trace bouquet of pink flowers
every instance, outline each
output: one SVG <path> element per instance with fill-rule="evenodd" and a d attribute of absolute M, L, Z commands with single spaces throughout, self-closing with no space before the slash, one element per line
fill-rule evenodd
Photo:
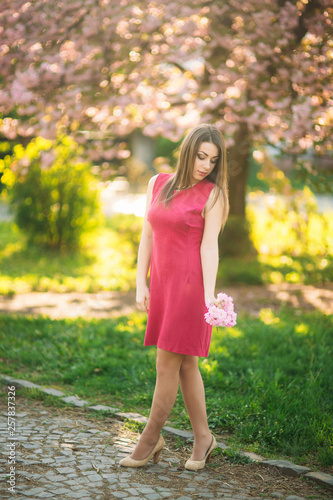
<path fill-rule="evenodd" d="M 207 304 L 208 312 L 204 316 L 207 323 L 213 326 L 222 327 L 231 327 L 236 325 L 237 314 L 234 311 L 233 298 L 224 293 L 219 293 L 214 301 Z"/>

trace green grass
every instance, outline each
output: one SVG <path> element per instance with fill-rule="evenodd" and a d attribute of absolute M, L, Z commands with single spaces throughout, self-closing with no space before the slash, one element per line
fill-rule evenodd
<path fill-rule="evenodd" d="M 319 313 L 301 314 L 285 309 L 278 316 L 269 309 L 262 309 L 259 317 L 241 316 L 236 327 L 214 330 L 209 358 L 203 358 L 200 363 L 206 389 L 208 417 L 211 429 L 219 434 L 225 434 L 226 440 L 236 448 L 240 446 L 267 456 L 284 456 L 300 463 L 327 466 L 333 465 L 332 434 L 333 412 L 332 388 L 333 384 L 333 322 L 331 317 Z M 138 313 L 127 317 L 105 320 L 53 320 L 41 317 L 0 316 L 0 371 L 15 377 L 24 378 L 36 383 L 60 389 L 95 403 L 102 403 L 148 416 L 155 382 L 155 348 L 143 348 L 143 342 L 146 317 Z M 190 428 L 189 421 L 180 395 L 170 417 L 171 424 L 177 427 Z"/>
<path fill-rule="evenodd" d="M 126 291 L 135 286 L 137 248 L 142 222 L 139 218 L 123 215 L 119 215 L 108 221 L 101 227 L 86 236 L 84 246 L 81 251 L 62 253 L 45 249 L 32 245 L 28 245 L 24 237 L 18 230 L 14 224 L 7 222 L 0 222 L 0 294 L 8 295 L 16 293 L 24 293 L 32 291 L 77 292 L 94 292 L 102 290 L 109 290 Z"/>

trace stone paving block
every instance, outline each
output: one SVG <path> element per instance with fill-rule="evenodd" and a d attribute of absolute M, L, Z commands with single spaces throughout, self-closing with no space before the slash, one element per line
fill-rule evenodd
<path fill-rule="evenodd" d="M 78 407 L 82 407 L 89 404 L 89 402 L 84 400 L 79 399 L 74 396 L 70 396 L 61 398 L 64 402 L 71 404 Z"/>
<path fill-rule="evenodd" d="M 16 460 L 16 462 L 21 464 L 24 465 L 34 465 L 40 463 L 37 461 L 32 460 L 18 459 L 20 460 Z"/>
<path fill-rule="evenodd" d="M 73 463 L 73 458 L 71 457 L 62 456 L 58 457 L 54 457 L 58 465 L 65 463 L 67 463 L 69 466 L 69 463 Z"/>
<path fill-rule="evenodd" d="M 147 497 L 144 497 L 148 500 L 158 500 L 162 498 L 160 494 L 156 493 L 152 493 L 145 496 Z"/>
<path fill-rule="evenodd" d="M 89 463 L 86 463 L 81 465 L 77 465 L 77 468 L 83 471 L 91 470 L 92 467 L 91 462 L 90 460 Z"/>
<path fill-rule="evenodd" d="M 34 487 L 36 488 L 32 488 L 25 491 L 23 491 L 23 494 L 27 496 L 32 496 L 43 492 L 43 488 L 39 487 Z"/>
<path fill-rule="evenodd" d="M 212 479 L 208 479 L 210 480 L 207 480 L 207 485 L 212 485 L 210 484 L 218 485 L 220 484 L 221 485 L 223 484 L 221 480 Z"/>
<path fill-rule="evenodd" d="M 110 454 L 114 455 L 116 452 L 117 451 L 113 448 L 108 446 L 108 447 L 105 448 L 104 453 L 106 454 Z"/>
<path fill-rule="evenodd" d="M 198 474 L 196 475 L 195 475 L 193 479 L 195 480 L 193 481 L 205 481 L 207 479 L 207 475 L 205 474 Z"/>
<path fill-rule="evenodd" d="M 120 472 L 118 473 L 118 477 L 120 481 L 128 479 L 132 476 L 135 471 L 130 471 L 132 472 Z"/>
<path fill-rule="evenodd" d="M 67 496 L 71 498 L 77 499 L 81 499 L 80 500 L 89 495 L 90 493 L 86 490 L 85 490 L 82 489 L 75 492 L 71 492 L 67 493 Z"/>
<path fill-rule="evenodd" d="M 6 381 L 12 383 L 10 384 L 22 386 L 28 388 L 36 388 L 38 389 L 42 387 L 42 386 L 33 383 L 25 380 L 17 379 L 9 378 L 11 377 L 1 375 L 1 377 L 5 379 Z"/>
<path fill-rule="evenodd" d="M 291 495 L 287 497 L 286 496 L 286 500 L 305 500 L 304 497 L 300 497 L 296 495 Z"/>
<path fill-rule="evenodd" d="M 87 478 L 89 477 L 80 477 L 75 480 L 79 483 L 85 484 L 87 486 L 91 484 L 91 481 Z"/>
<path fill-rule="evenodd" d="M 127 497 L 127 493 L 126 493 L 122 491 L 115 491 L 111 494 L 115 497 L 118 498 L 123 498 Z"/>
<path fill-rule="evenodd" d="M 155 492 L 152 488 L 148 487 L 137 487 L 137 489 L 140 493 L 145 494 L 155 493 Z"/>
<path fill-rule="evenodd" d="M 182 430 L 178 429 L 167 426 L 165 426 L 164 425 L 163 430 L 169 433 L 185 439 L 193 440 L 193 433 L 189 432 L 190 431 Z"/>
<path fill-rule="evenodd" d="M 52 493 L 46 492 L 42 492 L 42 493 L 35 495 L 39 498 L 52 498 L 54 495 Z"/>
<path fill-rule="evenodd" d="M 102 474 L 103 478 L 107 481 L 108 481 L 109 484 L 113 483 L 118 482 L 118 479 L 116 477 L 112 477 L 112 474 L 108 475 L 109 474 Z"/>
<path fill-rule="evenodd" d="M 58 465 L 53 458 L 43 458 L 39 460 L 41 461 L 39 462 L 50 465 L 52 464 L 55 465 Z"/>
<path fill-rule="evenodd" d="M 58 474 L 59 475 L 57 475 L 52 472 L 49 472 L 45 474 L 45 477 L 50 481 L 55 481 L 57 482 L 62 481 L 67 479 L 66 476 Z"/>
<path fill-rule="evenodd" d="M 97 411 L 106 411 L 111 413 L 115 413 L 120 411 L 120 409 L 119 408 L 115 408 L 103 405 L 96 405 L 94 406 L 89 406 L 89 410 L 90 409 Z"/>
<path fill-rule="evenodd" d="M 118 482 L 118 486 L 123 488 L 124 489 L 130 488 L 131 487 L 129 483 L 123 482 Z"/>
<path fill-rule="evenodd" d="M 139 492 L 134 488 L 130 488 L 126 490 L 130 495 L 134 496 L 138 496 L 139 494 Z"/>
<path fill-rule="evenodd" d="M 114 415 L 122 419 L 128 419 L 136 421 L 136 422 L 145 423 L 148 421 L 148 418 L 136 413 L 126 413 L 118 412 Z"/>
<path fill-rule="evenodd" d="M 259 463 L 262 465 L 268 467 L 276 467 L 280 470 L 279 471 L 286 475 L 290 476 L 295 477 L 299 476 L 307 472 L 310 472 L 311 469 L 301 466 L 295 464 L 289 461 L 285 460 L 270 460 L 268 461 L 263 461 Z"/>
<path fill-rule="evenodd" d="M 111 466 L 116 464 L 116 461 L 107 457 L 102 457 L 104 458 L 95 459 L 94 464 L 99 468 L 103 468 Z"/>
<path fill-rule="evenodd" d="M 320 472 L 311 472 L 304 475 L 307 477 L 319 483 L 328 487 L 333 488 L 333 477 L 332 475 Z"/>
<path fill-rule="evenodd" d="M 66 480 L 65 484 L 71 486 L 69 487 L 78 486 L 78 481 L 75 480 L 75 479 L 71 479 L 67 481 Z"/>
<path fill-rule="evenodd" d="M 136 496 L 130 496 L 125 498 L 127 499 L 125 500 L 146 500 L 142 497 Z"/>
<path fill-rule="evenodd" d="M 69 474 L 74 473 L 77 471 L 74 468 L 70 467 L 60 467 L 56 469 L 60 474 Z"/>
<path fill-rule="evenodd" d="M 162 480 L 163 481 L 171 481 L 171 478 L 167 476 L 160 475 L 159 477 L 158 475 L 158 479 Z"/>
<path fill-rule="evenodd" d="M 66 488 L 58 488 L 50 491 L 55 495 L 66 494 L 71 491 L 70 489 Z"/>
<path fill-rule="evenodd" d="M 76 437 L 79 439 L 81 438 L 86 439 L 86 440 L 91 438 L 91 435 L 87 432 L 89 431 L 82 431 L 78 433 Z"/>
<path fill-rule="evenodd" d="M 240 455 L 250 458 L 251 460 L 256 462 L 260 462 L 264 460 L 264 457 L 261 456 L 252 452 L 242 451 L 241 450 Z"/>
<path fill-rule="evenodd" d="M 94 475 L 88 475 L 87 477 L 90 481 L 95 483 L 98 482 L 103 482 L 103 478 L 97 474 L 92 474 Z"/>
<path fill-rule="evenodd" d="M 49 394 L 57 397 L 64 396 L 66 395 L 61 391 L 55 389 L 42 387 L 40 389 L 43 393 Z"/>
<path fill-rule="evenodd" d="M 96 473 L 96 472 L 93 468 L 91 464 L 90 465 L 89 470 L 87 470 L 83 472 L 82 473 L 83 476 L 95 475 Z"/>

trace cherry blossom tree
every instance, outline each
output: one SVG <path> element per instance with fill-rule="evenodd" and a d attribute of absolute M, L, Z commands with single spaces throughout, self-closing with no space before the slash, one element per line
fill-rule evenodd
<path fill-rule="evenodd" d="M 333 56 L 332 25 L 333 11 L 330 0 L 243 0 L 197 0 L 165 3 L 160 0 L 148 2 L 129 0 L 82 0 L 52 2 L 47 0 L 2 0 L 0 16 L 1 55 L 0 62 L 0 111 L 3 116 L 0 127 L 3 137 L 25 139 L 39 134 L 51 138 L 58 130 L 69 133 L 82 143 L 88 140 L 87 153 L 93 161 L 103 161 L 106 167 L 114 160 L 128 157 L 126 138 L 137 129 L 151 138 L 160 135 L 177 142 L 189 127 L 201 122 L 215 122 L 226 136 L 229 154 L 231 213 L 244 217 L 246 184 L 249 161 L 254 145 L 271 144 L 286 152 L 298 154 L 309 149 L 319 155 L 332 155 L 332 60 Z"/>
<path fill-rule="evenodd" d="M 271 144 L 285 152 L 297 154 L 312 149 L 318 156 L 330 154 L 332 167 L 333 84 L 332 73 L 332 30 L 333 8 L 327 0 L 308 0 L 293 2 L 283 0 L 261 1 L 215 0 L 183 4 L 181 10 L 177 2 L 169 3 L 164 10 L 163 36 L 155 50 L 164 50 L 166 62 L 178 70 L 179 75 L 186 76 L 186 88 L 175 95 L 166 88 L 167 100 L 174 115 L 178 113 L 174 120 L 176 138 L 179 134 L 176 126 L 189 125 L 201 121 L 215 122 L 226 135 L 229 152 L 231 213 L 245 216 L 245 193 L 249 161 L 253 147 L 262 144 Z M 158 119 L 154 123 L 147 125 L 145 130 L 152 133 Z M 159 125 L 161 128 L 166 113 L 159 113 Z"/>

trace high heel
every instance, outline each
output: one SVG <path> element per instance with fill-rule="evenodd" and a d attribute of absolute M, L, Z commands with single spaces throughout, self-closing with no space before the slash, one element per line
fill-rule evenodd
<path fill-rule="evenodd" d="M 124 467 L 129 467 L 136 468 L 145 466 L 154 455 L 154 464 L 158 464 L 160 454 L 165 444 L 165 442 L 162 436 L 160 435 L 158 441 L 151 452 L 149 453 L 147 457 L 141 460 L 135 460 L 130 457 L 131 456 L 126 457 L 121 460 L 120 459 L 119 465 L 123 466 Z"/>
<path fill-rule="evenodd" d="M 212 436 L 212 440 L 210 445 L 206 452 L 204 459 L 199 461 L 189 460 L 188 459 L 185 465 L 185 469 L 193 471 L 196 471 L 204 468 L 206 464 L 206 463 L 210 462 L 212 452 L 216 446 L 216 441 L 214 436 Z"/>

